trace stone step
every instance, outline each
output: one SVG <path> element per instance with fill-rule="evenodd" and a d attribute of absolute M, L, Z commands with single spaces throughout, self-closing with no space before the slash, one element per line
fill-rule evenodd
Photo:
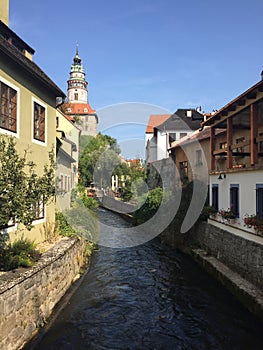
<path fill-rule="evenodd" d="M 231 269 L 215 257 L 208 254 L 205 250 L 201 249 L 192 249 L 192 256 L 198 263 L 202 265 L 204 269 L 223 284 L 248 310 L 256 315 L 263 321 L 263 291 L 253 284 L 245 279 L 239 274 Z"/>

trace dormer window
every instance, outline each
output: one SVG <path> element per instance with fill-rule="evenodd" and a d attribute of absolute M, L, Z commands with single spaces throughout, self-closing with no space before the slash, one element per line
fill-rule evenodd
<path fill-rule="evenodd" d="M 87 108 L 84 108 L 84 112 L 88 112 Z"/>
<path fill-rule="evenodd" d="M 71 108 L 67 108 L 67 111 L 70 112 L 71 112 Z"/>

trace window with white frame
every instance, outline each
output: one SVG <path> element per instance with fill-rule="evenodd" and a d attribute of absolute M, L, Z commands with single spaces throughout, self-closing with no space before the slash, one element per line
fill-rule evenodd
<path fill-rule="evenodd" d="M 17 129 L 18 109 L 18 91 L 1 80 L 0 81 L 0 128 L 7 130 L 13 133 L 17 133 Z"/>
<path fill-rule="evenodd" d="M 45 130 L 46 126 L 46 108 L 39 103 L 35 101 L 33 101 L 33 139 L 34 139 L 41 142 L 45 142 L 46 134 Z"/>

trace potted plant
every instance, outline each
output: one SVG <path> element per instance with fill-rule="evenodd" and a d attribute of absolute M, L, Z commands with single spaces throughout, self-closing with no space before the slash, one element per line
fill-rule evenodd
<path fill-rule="evenodd" d="M 222 209 L 219 211 L 219 215 L 221 216 L 223 220 L 228 222 L 228 223 L 232 222 L 230 221 L 236 218 L 236 216 L 230 208 L 226 209 Z"/>
<path fill-rule="evenodd" d="M 215 217 L 216 213 L 217 215 L 217 211 L 213 206 L 207 205 L 209 206 L 204 206 L 200 216 L 201 221 L 202 220 L 206 220 L 210 217 Z"/>
<path fill-rule="evenodd" d="M 243 220 L 244 220 L 244 226 L 246 226 L 249 228 L 253 228 L 256 232 L 257 234 L 262 235 L 263 235 L 263 218 L 259 218 L 256 214 L 251 214 L 253 215 L 246 215 Z"/>

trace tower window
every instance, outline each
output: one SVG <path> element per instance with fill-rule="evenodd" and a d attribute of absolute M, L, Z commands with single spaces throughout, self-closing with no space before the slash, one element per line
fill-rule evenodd
<path fill-rule="evenodd" d="M 78 100 L 78 93 L 74 93 L 74 100 Z"/>

